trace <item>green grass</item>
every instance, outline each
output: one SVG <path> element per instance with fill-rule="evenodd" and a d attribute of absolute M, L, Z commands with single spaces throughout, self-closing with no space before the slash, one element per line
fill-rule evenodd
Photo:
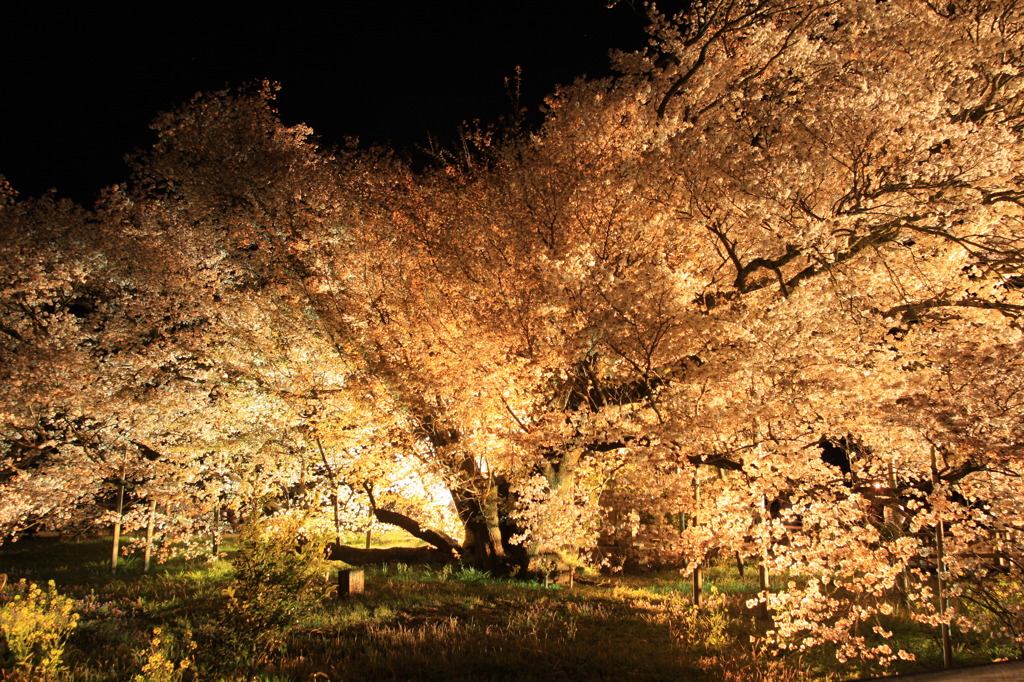
<path fill-rule="evenodd" d="M 705 606 L 700 612 L 691 607 L 691 582 L 676 570 L 625 577 L 594 576 L 570 589 L 533 582 L 500 580 L 473 568 L 431 568 L 398 564 L 367 568 L 365 595 L 308 601 L 286 598 L 274 607 L 276 621 L 268 622 L 255 605 L 237 596 L 230 561 L 173 560 L 144 575 L 139 562 L 125 561 L 116 575 L 109 572 L 109 541 L 62 542 L 32 538 L 0 548 L 0 572 L 8 574 L 12 583 L 22 578 L 38 582 L 53 579 L 62 593 L 73 597 L 82 620 L 69 641 L 65 659 L 73 680 L 131 680 L 155 654 L 151 643 L 155 627 L 162 631 L 159 655 L 172 662 L 191 659 L 190 669 L 175 672 L 181 680 L 518 679 L 768 680 L 847 679 L 876 670 L 839 665 L 827 651 L 799 656 L 771 656 L 750 641 L 768 626 L 743 605 L 757 589 L 756 570 L 740 578 L 733 563 L 710 566 L 705 576 Z M 916 652 L 921 662 L 902 664 L 901 673 L 942 666 L 935 633 L 897 612 L 888 622 L 898 646 Z M 977 663 L 993 653 L 996 641 L 983 634 L 956 634 L 958 664 Z M 328 591 L 335 580 L 331 575 L 316 589 Z M 9 667 L 0 656 L 0 679 Z M 400 538 L 384 537 L 383 541 L 406 545 Z M 229 557 L 236 550 L 226 542 Z"/>

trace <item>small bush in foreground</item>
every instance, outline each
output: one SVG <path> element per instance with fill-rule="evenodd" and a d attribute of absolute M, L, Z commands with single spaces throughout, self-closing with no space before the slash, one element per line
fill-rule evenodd
<path fill-rule="evenodd" d="M 155 628 L 149 650 L 144 653 L 145 659 L 143 663 L 141 673 L 133 678 L 133 682 L 179 682 L 185 678 L 185 674 L 192 664 L 191 652 L 195 649 L 195 645 L 187 635 L 184 639 L 185 654 L 178 663 L 174 663 L 173 641 L 165 641 L 162 628 Z"/>
<path fill-rule="evenodd" d="M 234 569 L 234 582 L 228 593 L 233 605 L 249 624 L 258 627 L 270 624 L 282 624 L 293 620 L 298 611 L 307 609 L 320 601 L 327 593 L 325 577 L 331 569 L 318 544 L 311 542 L 300 544 L 300 525 L 293 520 L 283 519 L 273 523 L 251 524 L 243 529 L 238 541 L 238 551 L 232 562 Z"/>
<path fill-rule="evenodd" d="M 23 579 L 15 589 L 15 596 L 0 608 L 0 629 L 6 642 L 9 655 L 18 671 L 30 679 L 51 679 L 56 677 L 64 670 L 63 659 L 65 642 L 78 623 L 79 617 L 73 610 L 73 600 L 58 593 L 54 582 L 50 580 L 45 591 L 34 583 L 26 583 Z"/>

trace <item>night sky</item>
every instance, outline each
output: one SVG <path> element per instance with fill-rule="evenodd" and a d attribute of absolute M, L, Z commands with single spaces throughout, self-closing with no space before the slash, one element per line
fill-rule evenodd
<path fill-rule="evenodd" d="M 128 178 L 124 155 L 153 141 L 148 125 L 156 113 L 184 103 L 195 93 L 266 78 L 283 84 L 278 103 L 285 123 L 307 122 L 326 142 L 339 142 L 347 136 L 409 150 L 425 143 L 428 131 L 442 139 L 450 138 L 462 120 L 492 120 L 511 111 L 503 82 L 520 65 L 523 70 L 523 104 L 535 112 L 553 87 L 582 75 L 610 75 L 609 48 L 634 49 L 645 45 L 644 21 L 626 2 L 607 10 L 604 0 L 430 0 L 399 2 L 280 3 L 271 12 L 247 3 L 230 12 L 222 2 L 214 13 L 178 4 L 77 2 L 69 3 L 11 0 L 0 11 L 0 171 L 22 195 L 36 196 L 51 188 L 88 206 L 102 187 Z"/>

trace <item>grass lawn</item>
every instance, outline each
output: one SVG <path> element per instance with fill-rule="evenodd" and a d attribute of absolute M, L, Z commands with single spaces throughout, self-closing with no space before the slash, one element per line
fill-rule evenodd
<path fill-rule="evenodd" d="M 0 602 L 11 602 L 21 579 L 43 584 L 52 579 L 80 616 L 62 655 L 63 677 L 74 680 L 320 680 L 409 679 L 468 680 L 761 680 L 850 679 L 880 671 L 840 665 L 830 653 L 778 656 L 759 649 L 750 639 L 769 625 L 747 610 L 743 602 L 757 591 L 756 574 L 741 578 L 730 562 L 710 568 L 705 584 L 705 606 L 700 612 L 691 607 L 690 580 L 674 571 L 620 577 L 594 576 L 570 589 L 533 582 L 501 581 L 471 569 L 393 565 L 367 568 L 365 594 L 343 599 L 330 595 L 336 578 L 320 574 L 302 584 L 304 598 L 240 583 L 231 560 L 173 560 L 144 575 L 137 557 L 127 557 L 115 575 L 109 571 L 109 539 L 74 542 L 36 538 L 0 547 L 0 572 L 9 575 Z M 905 663 L 902 673 L 942 666 L 934 631 L 905 619 L 894 621 L 896 644 L 918 655 L 918 663 Z M 991 661 L 993 644 L 980 635 L 957 634 L 957 664 Z M 0 653 L 0 679 L 32 679 L 20 675 L 10 650 Z M 379 536 L 379 546 L 408 543 L 396 535 Z"/>

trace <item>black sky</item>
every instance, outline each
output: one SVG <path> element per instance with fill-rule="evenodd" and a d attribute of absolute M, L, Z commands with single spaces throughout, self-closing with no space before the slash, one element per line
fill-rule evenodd
<path fill-rule="evenodd" d="M 610 48 L 634 49 L 644 45 L 643 21 L 626 2 L 607 10 L 604 0 L 435 0 L 376 2 L 282 3 L 261 11 L 254 2 L 233 7 L 211 1 L 205 10 L 173 4 L 7 0 L 0 11 L 0 172 L 23 195 L 35 196 L 51 189 L 89 205 L 101 187 L 127 179 L 124 155 L 153 141 L 147 125 L 156 113 L 186 102 L 194 93 L 266 78 L 282 83 L 278 104 L 286 123 L 307 122 L 325 141 L 340 142 L 345 136 L 406 148 L 425 142 L 427 131 L 445 139 L 464 120 L 491 120 L 510 111 L 502 80 L 523 68 L 523 104 L 534 110 L 554 87 L 584 74 L 599 77 L 610 73 L 608 54 Z"/>

